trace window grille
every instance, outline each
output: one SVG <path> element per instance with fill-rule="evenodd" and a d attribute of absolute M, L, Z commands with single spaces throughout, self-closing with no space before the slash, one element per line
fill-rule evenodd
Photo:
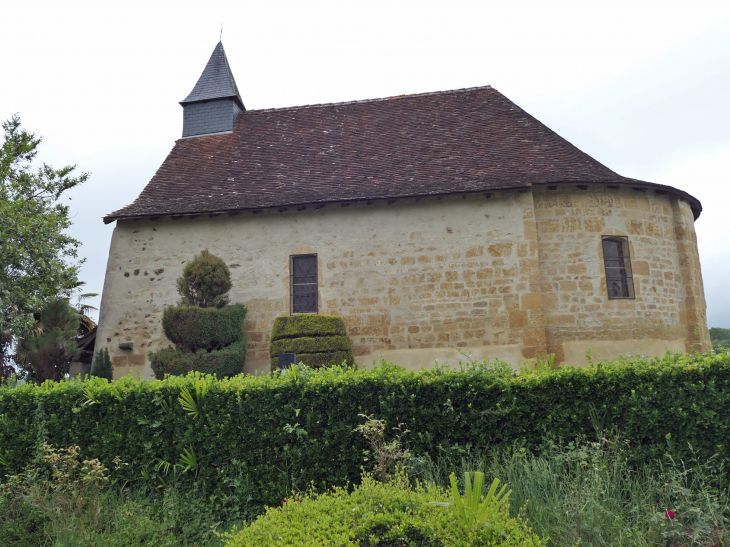
<path fill-rule="evenodd" d="M 603 236 L 602 244 L 607 288 L 609 299 L 631 299 L 635 298 L 634 288 L 629 249 L 628 238 L 619 236 Z"/>
<path fill-rule="evenodd" d="M 291 257 L 290 270 L 291 281 L 290 302 L 291 314 L 308 313 L 318 313 L 318 284 L 317 255 L 300 255 Z"/>

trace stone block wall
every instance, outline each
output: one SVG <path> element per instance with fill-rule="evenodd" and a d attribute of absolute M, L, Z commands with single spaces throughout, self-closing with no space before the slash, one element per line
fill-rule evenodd
<path fill-rule="evenodd" d="M 696 323 L 705 332 L 703 293 L 691 212 L 686 204 L 668 195 L 597 186 L 584 190 L 568 185 L 550 189 L 353 204 L 332 204 L 305 208 L 189 218 L 118 222 L 113 235 L 102 302 L 97 348 L 108 346 L 118 375 L 136 371 L 152 378 L 146 352 L 169 344 L 161 330 L 163 308 L 178 301 L 174 283 L 186 262 L 205 247 L 228 263 L 233 277 L 232 301 L 244 303 L 250 311 L 244 328 L 249 344 L 246 371 L 268 370 L 270 333 L 275 317 L 289 313 L 290 255 L 317 253 L 319 274 L 319 313 L 343 316 L 353 343 L 356 359 L 361 365 L 383 357 L 410 368 L 430 367 L 436 359 L 453 363 L 466 358 L 500 358 L 514 365 L 542 353 L 555 352 L 559 360 L 583 364 L 588 347 L 606 358 L 625 352 L 663 353 L 666 348 L 683 350 L 696 341 L 688 334 Z M 601 235 L 629 236 L 636 294 L 636 300 L 607 300 L 601 248 Z M 119 342 L 135 342 L 132 351 L 119 349 Z"/>
<path fill-rule="evenodd" d="M 678 250 L 677 215 L 681 216 L 685 233 L 694 235 L 692 212 L 687 204 L 661 190 L 592 186 L 560 185 L 551 188 L 543 187 L 534 191 L 538 233 L 548 352 L 555 353 L 558 362 L 584 361 L 587 349 L 602 357 L 612 358 L 621 353 L 659 354 L 667 350 L 690 350 L 688 332 L 696 327 L 706 332 L 706 324 L 696 243 L 681 243 L 689 257 L 683 258 Z M 633 299 L 607 299 L 601 235 L 628 236 L 635 295 Z M 688 325 L 686 291 L 692 292 L 702 311 L 695 312 Z"/>

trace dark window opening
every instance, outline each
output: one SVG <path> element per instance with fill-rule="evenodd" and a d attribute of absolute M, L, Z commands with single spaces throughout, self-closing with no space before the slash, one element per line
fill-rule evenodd
<path fill-rule="evenodd" d="M 318 313 L 318 284 L 317 255 L 300 255 L 291 257 L 291 314 L 306 313 Z"/>
<path fill-rule="evenodd" d="M 633 281 L 629 249 L 628 238 L 617 236 L 604 236 L 602 241 L 607 290 L 609 299 L 631 299 L 635 298 Z"/>

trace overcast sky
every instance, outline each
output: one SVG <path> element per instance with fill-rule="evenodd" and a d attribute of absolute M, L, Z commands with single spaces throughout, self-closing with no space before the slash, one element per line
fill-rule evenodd
<path fill-rule="evenodd" d="M 101 293 L 113 225 L 104 225 L 100 217 L 135 200 L 182 132 L 182 109 L 178 103 L 191 91 L 219 38 L 222 23 L 225 50 L 247 110 L 333 102 L 491 85 L 585 152 L 622 175 L 677 187 L 699 198 L 705 210 L 696 223 L 710 326 L 730 327 L 730 296 L 725 279 L 730 275 L 730 55 L 730 1 L 482 1 L 259 1 L 91 2 L 27 1 L 0 5 L 0 119 L 19 113 L 26 128 L 44 137 L 41 158 L 57 168 L 71 163 L 92 174 L 89 182 L 66 197 L 75 217 L 71 233 L 84 243 L 80 253 L 87 259 L 81 275 L 89 291 Z"/>

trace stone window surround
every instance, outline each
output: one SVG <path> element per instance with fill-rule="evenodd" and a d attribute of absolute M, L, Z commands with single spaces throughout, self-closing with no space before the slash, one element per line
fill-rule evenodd
<path fill-rule="evenodd" d="M 294 254 L 290 255 L 289 260 L 290 284 L 290 315 L 307 314 L 319 314 L 319 292 L 318 288 L 319 282 L 319 262 L 317 253 L 304 253 L 302 254 Z M 314 258 L 314 265 L 316 274 L 316 281 L 315 283 L 316 291 L 314 295 L 313 309 L 308 309 L 305 311 L 295 311 L 294 298 L 295 273 L 294 268 L 295 259 L 309 257 Z"/>
<path fill-rule="evenodd" d="M 632 300 L 636 298 L 631 261 L 631 255 L 630 244 L 628 236 L 620 235 L 601 235 L 601 247 L 604 277 L 605 276 L 607 296 L 609 300 L 631 299 Z M 623 251 L 624 267 L 622 273 L 622 280 L 626 285 L 627 296 L 622 296 L 612 295 L 609 286 L 609 267 L 606 263 L 605 250 L 605 241 L 610 241 L 620 243 Z"/>

